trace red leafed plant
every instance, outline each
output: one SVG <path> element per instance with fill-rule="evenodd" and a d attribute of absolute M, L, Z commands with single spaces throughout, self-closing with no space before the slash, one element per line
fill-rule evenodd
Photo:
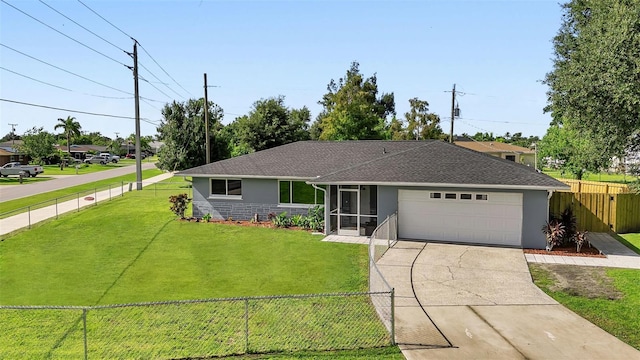
<path fill-rule="evenodd" d="M 565 226 L 559 221 L 554 219 L 546 223 L 542 228 L 542 230 L 545 235 L 547 244 L 545 249 L 550 252 L 554 246 L 562 244 L 565 233 Z"/>

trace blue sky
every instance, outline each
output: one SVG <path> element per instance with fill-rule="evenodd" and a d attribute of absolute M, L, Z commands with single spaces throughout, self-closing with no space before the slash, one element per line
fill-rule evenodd
<path fill-rule="evenodd" d="M 203 72 L 209 75 L 209 98 L 225 110 L 225 124 L 249 112 L 253 103 L 262 98 L 284 95 L 286 105 L 293 108 L 308 107 L 314 118 L 322 110 L 318 104 L 330 80 L 344 76 L 352 61 L 358 61 L 365 77 L 377 74 L 379 92 L 394 92 L 398 117 L 403 119 L 411 97 L 429 101 L 430 110 L 440 115 L 445 133 L 449 130 L 452 84 L 465 94 L 457 97 L 462 117 L 455 120 L 455 134 L 486 131 L 498 134 L 521 132 L 525 135 L 544 136 L 551 117 L 541 111 L 546 103 L 546 87 L 539 82 L 552 67 L 552 38 L 560 26 L 561 10 L 557 0 L 543 1 L 235 1 L 105 1 L 81 0 L 87 5 L 126 33 L 137 39 L 150 55 L 139 49 L 140 75 L 150 82 L 140 81 L 140 95 L 150 100 L 141 103 L 141 117 L 151 120 L 141 124 L 142 135 L 154 135 L 162 106 L 167 102 L 203 96 Z M 121 50 L 132 51 L 133 41 L 78 2 L 50 0 L 30 1 L 3 0 L 0 6 L 0 98 L 61 108 L 130 117 L 134 116 L 133 85 L 132 73 L 123 64 L 132 66 L 132 60 Z M 10 132 L 9 122 L 17 124 L 16 133 L 21 134 L 35 125 L 51 132 L 59 117 L 75 116 L 85 131 L 98 131 L 109 137 L 128 135 L 135 131 L 134 120 L 102 117 L 0 102 L 0 134 Z M 9 4 L 111 58 L 107 58 L 69 39 L 16 10 Z M 15 50 L 121 91 L 117 91 L 71 75 L 20 54 Z M 52 10 L 45 3 L 113 44 L 103 41 Z M 63 90 L 14 74 L 20 74 L 67 89 Z"/>

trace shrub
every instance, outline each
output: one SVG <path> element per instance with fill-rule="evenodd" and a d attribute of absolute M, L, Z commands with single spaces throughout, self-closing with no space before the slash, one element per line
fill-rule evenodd
<path fill-rule="evenodd" d="M 169 209 L 182 219 L 186 218 L 185 217 L 185 213 L 188 204 L 191 200 L 186 193 L 183 194 L 173 195 L 169 197 L 169 200 L 172 204 Z"/>
<path fill-rule="evenodd" d="M 305 228 L 309 228 L 309 219 L 301 214 L 297 214 L 297 215 L 292 216 L 290 220 L 291 225 L 294 226 Z"/>
<path fill-rule="evenodd" d="M 580 252 L 582 247 L 585 242 L 589 243 L 586 236 L 588 231 L 582 232 L 577 231 L 572 240 L 576 243 L 576 250 L 578 253 Z"/>
<path fill-rule="evenodd" d="M 542 228 L 542 230 L 545 235 L 547 244 L 546 247 L 546 251 L 551 251 L 554 246 L 561 245 L 564 237 L 565 232 L 565 228 L 563 224 L 557 220 L 553 219 L 545 224 Z"/>
<path fill-rule="evenodd" d="M 277 227 L 288 227 L 291 225 L 291 221 L 287 216 L 287 212 L 283 212 L 278 215 L 274 216 L 272 219 L 273 224 Z"/>
<path fill-rule="evenodd" d="M 210 213 L 208 213 L 206 214 L 202 217 L 203 222 L 204 221 L 205 222 L 209 222 L 211 220 L 212 216 Z"/>
<path fill-rule="evenodd" d="M 576 234 L 577 230 L 577 220 L 575 215 L 571 206 L 568 206 L 560 215 L 557 219 L 564 227 L 564 234 L 562 240 L 562 245 L 566 245 L 571 242 L 572 242 Z"/>
<path fill-rule="evenodd" d="M 314 231 L 321 232 L 324 230 L 324 207 L 318 206 L 309 209 L 307 217 L 308 221 L 308 227 Z"/>

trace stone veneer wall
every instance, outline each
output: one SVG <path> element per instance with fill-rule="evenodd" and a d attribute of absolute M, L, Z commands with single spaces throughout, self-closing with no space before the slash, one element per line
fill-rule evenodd
<path fill-rule="evenodd" d="M 230 217 L 236 220 L 251 220 L 257 212 L 259 216 L 260 221 L 266 221 L 269 213 L 279 214 L 286 211 L 288 216 L 300 214 L 307 215 L 309 209 L 305 208 L 283 207 L 276 204 L 248 203 L 229 201 L 221 201 L 213 203 L 206 201 L 193 201 L 193 216 L 200 218 L 208 213 L 212 214 L 212 219 L 225 220 Z"/>

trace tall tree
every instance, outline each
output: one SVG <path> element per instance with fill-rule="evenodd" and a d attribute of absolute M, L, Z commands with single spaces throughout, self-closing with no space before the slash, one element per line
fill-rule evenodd
<path fill-rule="evenodd" d="M 77 144 L 94 145 L 98 145 L 105 146 L 109 144 L 111 140 L 107 137 L 103 135 L 99 132 L 83 132 L 73 140 Z"/>
<path fill-rule="evenodd" d="M 45 157 L 52 155 L 55 151 L 54 145 L 55 143 L 55 136 L 47 131 L 44 131 L 42 127 L 34 127 L 27 131 L 22 137 L 23 142 L 20 146 L 20 151 L 31 158 L 37 163 L 42 164 Z"/>
<path fill-rule="evenodd" d="M 113 154 L 118 155 L 122 155 L 122 148 L 121 143 L 122 145 L 122 139 L 118 137 L 116 137 L 116 138 L 110 141 L 106 148 Z"/>
<path fill-rule="evenodd" d="M 554 124 L 559 124 L 578 132 L 582 138 L 588 138 L 600 144 L 600 151 L 611 157 L 621 155 L 628 144 L 633 131 L 640 128 L 640 44 L 640 1 L 616 0 L 599 1 L 579 0 L 572 0 L 563 5 L 563 17 L 561 27 L 553 40 L 555 55 L 553 70 L 547 74 L 544 83 L 549 86 L 547 111 L 551 112 Z"/>
<path fill-rule="evenodd" d="M 310 112 L 305 106 L 301 109 L 288 109 L 284 104 L 284 96 L 279 96 L 260 100 L 255 102 L 249 114 L 236 119 L 233 126 L 236 144 L 236 146 L 246 151 L 258 151 L 297 141 L 309 139 L 308 124 L 310 120 Z"/>
<path fill-rule="evenodd" d="M 58 118 L 58 124 L 54 125 L 54 130 L 58 130 L 59 128 L 63 128 L 63 132 L 66 136 L 67 150 L 70 155 L 71 138 L 75 136 L 80 136 L 81 125 L 77 122 L 75 117 L 68 116 L 66 119 Z"/>
<path fill-rule="evenodd" d="M 323 110 L 317 118 L 312 130 L 312 135 L 324 140 L 346 140 L 369 139 L 380 139 L 385 136 L 387 116 L 395 114 L 395 105 L 393 93 L 384 93 L 378 98 L 377 74 L 365 79 L 359 70 L 359 64 L 354 61 L 344 77 L 339 79 L 337 83 L 332 79 L 327 87 L 328 93 L 324 95 L 319 104 L 323 106 Z"/>
<path fill-rule="evenodd" d="M 600 146 L 592 140 L 581 136 L 578 131 L 559 125 L 552 125 L 537 146 L 539 157 L 554 160 L 561 169 L 574 175 L 576 179 L 580 180 L 586 171 L 597 172 L 607 165 L 609 161 L 609 157 L 600 150 Z"/>
<path fill-rule="evenodd" d="M 175 102 L 165 105 L 162 111 L 163 118 L 160 125 L 157 129 L 160 139 L 164 142 L 164 146 L 159 149 L 159 168 L 169 170 L 181 170 L 205 164 L 206 158 L 206 146 L 204 112 L 204 99 L 201 98 L 197 100 L 191 99 L 186 102 Z M 220 136 L 222 130 L 223 108 L 209 101 L 209 114 L 208 118 L 210 141 L 210 156 L 211 162 L 229 157 L 228 146 L 225 139 Z"/>
<path fill-rule="evenodd" d="M 441 139 L 443 135 L 443 132 L 440 126 L 440 119 L 438 115 L 429 112 L 429 105 L 427 101 L 421 100 L 416 97 L 416 98 L 409 99 L 410 106 L 410 110 L 405 113 L 405 118 L 408 124 L 407 129 L 413 139 L 417 140 L 432 139 Z"/>

